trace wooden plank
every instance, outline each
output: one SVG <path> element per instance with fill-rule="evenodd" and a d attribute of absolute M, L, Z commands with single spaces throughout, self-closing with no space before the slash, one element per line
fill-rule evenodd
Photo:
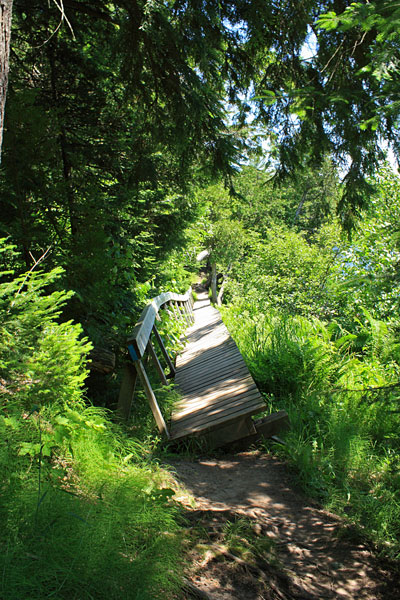
<path fill-rule="evenodd" d="M 218 369 L 224 368 L 228 370 L 231 368 L 236 368 L 238 363 L 246 366 L 240 354 L 235 351 L 226 351 L 228 352 L 212 353 L 209 355 L 204 354 L 193 359 L 191 363 L 183 366 L 177 365 L 177 381 L 183 381 L 187 379 L 192 379 L 201 374 L 205 371 L 210 374 Z"/>
<path fill-rule="evenodd" d="M 217 372 L 205 380 L 202 379 L 193 383 L 189 381 L 185 381 L 184 394 L 189 399 L 194 394 L 199 394 L 206 391 L 208 389 L 211 391 L 225 382 L 227 386 L 235 381 L 239 382 L 249 377 L 248 371 L 242 364 L 235 372 L 230 371 L 228 377 L 226 377 L 226 371 Z"/>
<path fill-rule="evenodd" d="M 156 370 L 163 385 L 168 385 L 168 381 L 167 380 L 161 364 L 158 358 L 153 345 L 152 344 L 150 340 L 148 342 L 147 348 L 151 359 Z"/>
<path fill-rule="evenodd" d="M 153 391 L 151 385 L 141 361 L 137 360 L 134 364 L 143 386 L 154 417 L 160 432 L 165 434 L 169 440 L 170 435 Z"/>
<path fill-rule="evenodd" d="M 201 379 L 217 372 L 225 372 L 225 374 L 229 373 L 229 370 L 235 368 L 239 365 L 243 364 L 243 359 L 239 356 L 237 357 L 231 358 L 231 360 L 222 360 L 224 359 L 217 360 L 205 361 L 196 365 L 196 369 L 190 370 L 180 373 L 178 370 L 179 376 L 176 382 L 180 385 L 186 380 L 193 381 Z"/>
<path fill-rule="evenodd" d="M 231 381 L 222 380 L 212 386 L 208 386 L 185 394 L 185 406 L 189 407 L 197 403 L 203 399 L 212 400 L 222 395 L 235 393 L 241 389 L 245 389 L 249 390 L 254 389 L 258 389 L 250 375 L 237 380 L 229 380 Z"/>
<path fill-rule="evenodd" d="M 202 417 L 208 418 L 212 415 L 219 411 L 220 412 L 230 408 L 230 406 L 234 407 L 239 403 L 248 401 L 246 400 L 256 398 L 260 405 L 265 408 L 265 404 L 261 403 L 255 389 L 243 389 L 239 390 L 234 394 L 219 395 L 209 400 L 207 398 L 197 402 L 189 406 L 182 406 L 175 415 L 174 413 L 173 421 L 176 425 L 186 420 L 193 420 Z"/>
<path fill-rule="evenodd" d="M 233 373 L 228 373 L 224 367 L 223 369 L 214 371 L 210 374 L 210 378 L 208 378 L 206 373 L 204 376 L 194 380 L 186 380 L 182 386 L 181 381 L 177 386 L 177 387 L 183 397 L 189 400 L 195 395 L 203 395 L 207 390 L 211 393 L 226 381 L 228 386 L 232 385 L 235 380 L 238 386 L 240 385 L 242 380 L 245 380 L 249 376 L 248 371 L 243 371 L 235 377 Z"/>
<path fill-rule="evenodd" d="M 188 423 L 185 427 L 179 428 L 171 426 L 171 439 L 176 439 L 190 435 L 195 434 L 214 429 L 220 426 L 243 416 L 248 416 L 262 412 L 263 408 L 254 404 L 249 403 L 247 406 L 239 405 L 235 411 L 231 411 L 228 415 L 226 414 L 220 415 L 219 417 L 207 422 Z"/>
<path fill-rule="evenodd" d="M 177 430 L 173 429 L 171 435 L 170 439 L 178 439 L 194 435 L 195 436 L 201 435 L 207 432 L 214 431 L 226 426 L 240 418 L 249 417 L 253 414 L 257 414 L 257 410 L 249 411 L 251 410 L 238 410 L 236 414 L 232 412 L 229 418 L 223 417 L 221 419 L 209 422 L 198 424 Z"/>
<path fill-rule="evenodd" d="M 148 341 L 155 321 L 156 309 L 151 303 L 143 310 L 137 323 L 134 328 L 132 334 L 128 339 L 128 345 L 132 344 L 136 351 L 138 358 L 142 358 L 146 350 Z"/>
<path fill-rule="evenodd" d="M 177 371 L 175 381 L 183 395 L 171 418 L 171 437 L 175 439 L 207 432 L 222 428 L 226 433 L 227 439 L 237 439 L 237 436 L 250 436 L 255 430 L 250 415 L 264 412 L 266 405 L 258 390 L 236 345 L 230 336 L 218 313 L 210 304 L 209 299 L 202 297 L 194 306 L 195 324 L 186 332 L 187 344 L 183 352 L 176 360 Z M 215 431 L 215 438 L 218 439 L 219 431 Z"/>
<path fill-rule="evenodd" d="M 227 339 L 218 344 L 214 345 L 209 345 L 206 350 L 207 356 L 211 356 L 218 355 L 223 351 L 225 352 L 237 349 L 235 342 L 233 340 Z M 186 351 L 184 355 L 180 357 L 178 361 L 179 367 L 181 369 L 187 364 L 192 361 L 196 358 L 202 356 L 205 351 L 203 346 L 199 345 L 192 350 Z"/>
<path fill-rule="evenodd" d="M 124 420 L 128 420 L 130 415 L 133 398 L 137 380 L 137 373 L 132 363 L 126 363 L 124 367 L 124 372 L 121 387 L 119 393 L 117 408 L 117 413 L 120 418 Z"/>
<path fill-rule="evenodd" d="M 168 376 L 175 376 L 176 372 L 176 370 L 172 362 L 161 336 L 156 327 L 154 325 L 153 330 L 156 340 L 158 343 L 165 360 L 170 371 L 170 375 Z"/>
<path fill-rule="evenodd" d="M 230 412 L 235 412 L 238 407 L 249 404 L 254 405 L 256 402 L 261 413 L 266 407 L 265 402 L 260 401 L 260 396 L 258 390 L 253 390 L 248 392 L 246 391 L 236 394 L 235 397 L 231 396 L 219 399 L 206 407 L 199 407 L 193 410 L 173 415 L 172 423 L 178 428 L 188 422 L 194 423 L 213 420 L 215 416 L 229 415 Z"/>
<path fill-rule="evenodd" d="M 201 354 L 196 355 L 192 360 L 182 365 L 178 362 L 177 365 L 179 370 L 179 374 L 189 372 L 190 370 L 195 371 L 200 371 L 199 367 L 211 363 L 225 364 L 239 360 L 244 363 L 243 358 L 236 347 L 231 347 L 224 351 L 223 347 L 220 352 L 215 353 L 211 351 L 206 350 Z M 216 361 L 216 356 L 218 357 L 218 361 Z"/>
<path fill-rule="evenodd" d="M 222 378 L 211 385 L 207 385 L 209 382 L 204 382 L 203 387 L 190 392 L 186 391 L 183 402 L 185 406 L 191 406 L 200 401 L 207 399 L 211 400 L 219 396 L 229 394 L 229 393 L 233 394 L 242 389 L 258 389 L 254 381 L 248 372 L 247 375 L 239 378 L 233 378 L 229 380 Z"/>

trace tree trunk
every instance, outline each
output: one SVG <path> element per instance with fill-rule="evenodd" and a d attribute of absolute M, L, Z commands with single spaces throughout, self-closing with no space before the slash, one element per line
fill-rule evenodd
<path fill-rule="evenodd" d="M 65 184 L 65 189 L 71 233 L 74 238 L 78 231 L 78 221 L 75 206 L 75 201 L 74 192 L 71 181 L 72 175 L 72 167 L 68 156 L 67 147 L 67 138 L 66 131 L 59 113 L 58 116 L 59 133 L 58 137 L 60 148 L 63 171 L 63 176 Z M 52 93 L 54 105 L 57 109 L 59 105 L 59 93 L 57 87 L 57 77 L 55 55 L 53 43 L 48 44 L 48 54 L 50 69 Z"/>
<path fill-rule="evenodd" d="M 222 301 L 224 293 L 227 280 L 226 276 L 224 276 L 221 286 L 218 293 L 217 300 L 217 305 L 220 306 L 222 305 Z"/>
<path fill-rule="evenodd" d="M 302 197 L 299 204 L 295 214 L 294 220 L 294 224 L 296 224 L 300 216 L 304 204 L 307 197 L 307 192 L 308 194 L 309 187 L 307 186 L 303 192 Z"/>
<path fill-rule="evenodd" d="M 220 306 L 222 305 L 222 301 L 226 284 L 227 283 L 229 271 L 231 270 L 231 264 L 229 264 L 225 274 L 224 273 L 222 283 L 218 293 L 217 300 L 217 305 Z"/>
<path fill-rule="evenodd" d="M 1 153 L 3 133 L 4 123 L 5 106 L 8 82 L 9 62 L 10 43 L 11 35 L 11 30 L 12 10 L 13 0 L 0 0 L 0 162 L 1 160 Z"/>
<path fill-rule="evenodd" d="M 216 305 L 218 301 L 217 294 L 217 269 L 216 264 L 214 261 L 211 265 L 211 282 L 212 302 Z"/>

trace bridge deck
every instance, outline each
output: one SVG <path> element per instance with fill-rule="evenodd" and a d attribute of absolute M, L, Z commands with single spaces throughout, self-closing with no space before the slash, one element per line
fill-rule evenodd
<path fill-rule="evenodd" d="M 187 343 L 183 352 L 178 357 L 176 363 L 177 371 L 175 381 L 184 398 L 176 407 L 171 419 L 170 428 L 171 439 L 177 439 L 190 435 L 208 432 L 265 410 L 266 404 L 257 388 L 237 347 L 222 321 L 219 312 L 212 307 L 206 293 L 202 293 L 194 305 L 195 323 L 187 330 L 186 337 Z"/>

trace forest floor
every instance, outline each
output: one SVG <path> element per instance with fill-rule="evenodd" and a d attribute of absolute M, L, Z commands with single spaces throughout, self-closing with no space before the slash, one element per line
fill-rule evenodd
<path fill-rule="evenodd" d="M 192 460 L 176 458 L 167 461 L 179 482 L 178 499 L 186 508 L 187 588 L 182 598 L 201 598 L 213 600 L 264 600 L 321 599 L 394 600 L 400 598 L 399 572 L 395 565 L 378 559 L 352 528 L 337 516 L 325 511 L 295 488 L 288 466 L 273 455 L 258 450 Z"/>

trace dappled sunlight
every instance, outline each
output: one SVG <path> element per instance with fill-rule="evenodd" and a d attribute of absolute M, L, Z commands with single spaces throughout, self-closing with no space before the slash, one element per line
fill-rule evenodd
<path fill-rule="evenodd" d="M 338 517 L 321 509 L 294 488 L 285 464 L 273 456 L 257 452 L 248 452 L 219 458 L 198 459 L 192 462 L 177 459 L 172 462 L 178 479 L 196 500 L 195 510 L 200 513 L 209 511 L 220 519 L 232 520 L 241 516 L 258 526 L 262 527 L 263 534 L 272 540 L 286 572 L 313 598 L 379 598 L 386 575 L 367 548 L 354 534 L 345 536 L 349 531 Z"/>

